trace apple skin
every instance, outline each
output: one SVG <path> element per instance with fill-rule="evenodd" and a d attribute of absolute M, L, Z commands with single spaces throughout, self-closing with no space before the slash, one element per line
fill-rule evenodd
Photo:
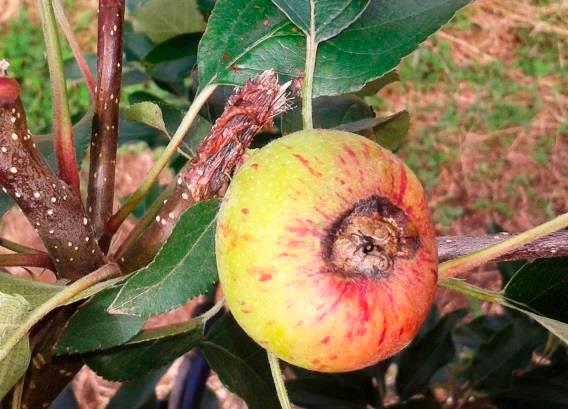
<path fill-rule="evenodd" d="M 304 368 L 324 372 L 346 372 L 369 366 L 398 352 L 411 342 L 430 310 L 437 281 L 437 251 L 435 233 L 423 188 L 414 174 L 394 155 L 366 138 L 345 132 L 326 130 L 298 131 L 277 140 L 251 155 L 233 178 L 218 215 L 216 250 L 219 277 L 227 303 L 236 320 L 255 341 L 285 361 Z M 339 220 L 351 211 L 355 203 L 377 197 L 386 198 L 406 219 L 417 240 L 410 254 L 394 257 L 388 273 L 373 276 L 356 271 L 351 274 L 330 261 L 328 247 Z"/>

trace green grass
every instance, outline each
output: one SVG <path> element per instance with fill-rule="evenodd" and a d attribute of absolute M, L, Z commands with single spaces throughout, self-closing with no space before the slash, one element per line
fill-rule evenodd
<path fill-rule="evenodd" d="M 403 93 L 414 92 L 411 120 L 417 116 L 422 119 L 414 128 L 414 132 L 399 152 L 424 183 L 428 192 L 434 193 L 439 185 L 439 176 L 442 169 L 459 166 L 459 156 L 463 154 L 461 144 L 465 135 L 470 133 L 489 136 L 486 142 L 475 144 L 467 154 L 474 154 L 476 162 L 472 172 L 466 175 L 474 187 L 473 194 L 479 196 L 460 206 L 453 198 L 446 198 L 434 211 L 435 220 L 445 228 L 468 212 L 489 212 L 508 218 L 515 216 L 515 202 L 519 200 L 519 188 L 534 203 L 534 207 L 548 218 L 555 214 L 550 201 L 540 196 L 542 192 L 532 186 L 531 169 L 510 179 L 509 185 L 500 187 L 503 193 L 499 199 L 482 196 L 487 189 L 474 188 L 483 186 L 489 181 L 503 179 L 509 169 L 503 156 L 516 140 L 519 134 L 515 129 L 530 130 L 533 123 L 545 108 L 542 100 L 540 83 L 544 78 L 551 85 L 548 95 L 552 97 L 566 96 L 566 89 L 561 85 L 568 83 L 568 67 L 566 63 L 568 42 L 554 34 L 540 33 L 528 28 L 515 28 L 514 33 L 516 37 L 511 59 L 481 63 L 472 58 L 467 63 L 459 65 L 454 61 L 452 43 L 440 37 L 433 37 L 428 46 L 424 46 L 403 61 L 400 70 Z M 568 132 L 568 119 L 557 129 L 539 137 L 529 151 L 530 158 L 544 170 L 548 166 L 555 140 Z M 448 29 L 454 36 L 477 29 L 471 18 L 471 8 L 466 8 L 449 24 Z M 422 101 L 426 95 L 442 95 L 435 103 Z M 465 107 L 460 100 L 466 94 L 474 102 Z M 545 5 L 558 2 L 532 0 L 532 4 Z M 518 82 L 519 74 L 526 76 L 523 82 Z M 438 122 L 433 124 L 428 118 L 438 118 Z"/>
<path fill-rule="evenodd" d="M 41 27 L 33 24 L 28 17 L 23 7 L 18 17 L 11 19 L 7 29 L 0 34 L 0 57 L 10 61 L 9 73 L 20 82 L 22 90 L 22 99 L 26 110 L 29 128 L 35 133 L 46 133 L 50 130 L 52 121 L 50 84 L 47 64 L 44 53 L 43 38 Z M 71 113 L 75 118 L 87 110 L 90 104 L 88 91 L 84 85 L 78 84 L 70 86 L 69 97 Z M 72 58 L 72 53 L 62 37 L 64 59 Z"/>

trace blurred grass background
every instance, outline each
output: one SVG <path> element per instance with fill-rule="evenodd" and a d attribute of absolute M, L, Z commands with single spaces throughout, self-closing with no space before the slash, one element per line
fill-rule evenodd
<path fill-rule="evenodd" d="M 511 231 L 526 229 L 568 209 L 568 0 L 478 0 L 464 10 L 444 29 L 404 61 L 400 68 L 402 82 L 391 85 L 369 101 L 379 113 L 389 113 L 408 108 L 412 121 L 411 133 L 399 153 L 418 174 L 430 194 L 433 211 L 440 233 L 481 233 L 494 222 Z M 0 13 L 0 56 L 11 61 L 11 72 L 21 81 L 31 130 L 37 133 L 48 132 L 51 114 L 48 73 L 34 0 L 2 0 L 6 5 Z M 96 19 L 94 0 L 65 0 L 72 24 L 85 51 L 93 51 L 95 47 Z M 70 84 L 71 107 L 74 113 L 83 112 L 89 104 L 88 92 L 83 84 Z M 69 48 L 65 46 L 64 57 L 72 57 Z"/>

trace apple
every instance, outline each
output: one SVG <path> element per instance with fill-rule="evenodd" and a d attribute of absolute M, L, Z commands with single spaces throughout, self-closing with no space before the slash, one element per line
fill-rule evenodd
<path fill-rule="evenodd" d="M 393 154 L 370 140 L 358 135 L 333 130 L 311 130 L 297 132 L 276 140 L 253 154 L 234 176 L 222 204 L 217 222 L 216 251 L 219 276 L 226 301 L 234 317 L 251 338 L 283 360 L 304 368 L 325 372 L 351 371 L 371 365 L 396 353 L 410 343 L 430 310 L 437 281 L 437 250 L 434 228 L 423 188 L 411 170 Z"/>

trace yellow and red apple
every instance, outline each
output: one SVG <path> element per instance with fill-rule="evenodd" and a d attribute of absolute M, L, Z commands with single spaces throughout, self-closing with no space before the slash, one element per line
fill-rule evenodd
<path fill-rule="evenodd" d="M 437 280 L 437 251 L 434 229 L 423 188 L 411 170 L 393 154 L 366 138 L 345 132 L 325 130 L 299 131 L 274 141 L 252 155 L 233 178 L 218 216 L 216 251 L 220 279 L 227 303 L 236 320 L 253 339 L 285 361 L 309 369 L 326 372 L 350 371 L 373 364 L 398 352 L 413 339 L 430 309 Z"/>

